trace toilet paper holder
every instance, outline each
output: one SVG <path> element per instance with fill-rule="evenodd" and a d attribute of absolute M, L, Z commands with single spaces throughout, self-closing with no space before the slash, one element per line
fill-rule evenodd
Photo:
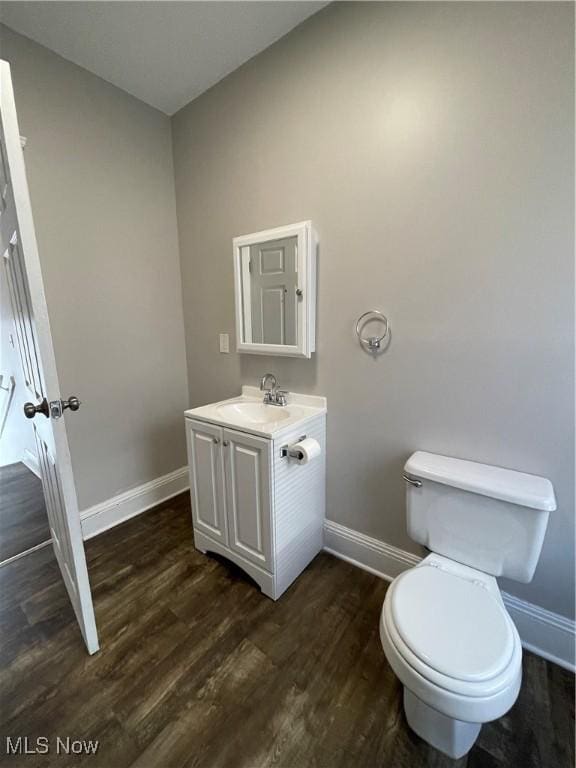
<path fill-rule="evenodd" d="M 303 454 L 298 450 L 294 448 L 296 444 L 306 439 L 307 435 L 302 435 L 291 445 L 287 444 L 283 445 L 280 449 L 280 458 L 293 458 L 299 460 L 303 458 Z"/>

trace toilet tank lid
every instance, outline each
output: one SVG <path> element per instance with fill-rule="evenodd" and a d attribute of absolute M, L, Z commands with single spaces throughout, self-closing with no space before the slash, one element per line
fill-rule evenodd
<path fill-rule="evenodd" d="M 553 511 L 557 508 L 553 486 L 548 479 L 538 476 L 517 471 L 456 458 L 449 457 L 421 451 L 416 451 L 406 462 L 404 469 L 407 474 L 416 478 L 425 479 L 467 491 L 542 511 Z"/>

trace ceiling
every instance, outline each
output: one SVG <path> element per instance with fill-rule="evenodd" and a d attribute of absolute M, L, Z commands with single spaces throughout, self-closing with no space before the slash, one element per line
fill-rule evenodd
<path fill-rule="evenodd" d="M 145 2 L 1 2 L 0 20 L 7 26 L 39 43 L 169 115 L 175 112 L 324 6 L 327 2 L 218 2 L 177 2 L 162 0 Z"/>

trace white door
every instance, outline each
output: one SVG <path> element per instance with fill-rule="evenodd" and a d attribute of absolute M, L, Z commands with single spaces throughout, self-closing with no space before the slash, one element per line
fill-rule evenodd
<path fill-rule="evenodd" d="M 89 653 L 95 653 L 99 647 L 76 495 L 64 418 L 61 414 L 62 405 L 77 411 L 78 400 L 61 401 L 48 315 L 22 152 L 9 65 L 0 59 L 0 267 L 5 269 L 10 291 L 24 375 L 30 398 L 26 414 L 33 419 L 41 475 L 54 551 Z"/>
<path fill-rule="evenodd" d="M 271 441 L 266 439 L 230 430 L 223 430 L 223 441 L 225 461 L 226 500 L 229 534 L 229 547 L 254 563 L 268 570 L 271 566 L 271 519 L 272 515 L 270 487 L 271 457 Z"/>
<path fill-rule="evenodd" d="M 222 437 L 222 429 L 211 424 L 187 419 L 186 423 L 189 463 L 192 514 L 194 527 L 225 546 L 227 543 L 227 532 L 224 499 L 224 488 L 221 441 Z"/>
<path fill-rule="evenodd" d="M 252 309 L 251 315 L 252 343 L 258 343 L 284 345 L 297 345 L 297 330 L 296 326 L 298 294 L 297 253 L 297 236 L 289 238 L 260 243 L 250 246 L 250 285 Z"/>

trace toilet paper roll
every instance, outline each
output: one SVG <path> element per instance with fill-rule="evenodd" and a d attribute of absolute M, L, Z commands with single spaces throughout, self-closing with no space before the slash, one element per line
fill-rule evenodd
<path fill-rule="evenodd" d="M 299 464 L 306 464 L 321 454 L 321 447 L 318 441 L 312 438 L 307 438 L 292 445 L 290 449 L 291 455 L 295 457 Z"/>

